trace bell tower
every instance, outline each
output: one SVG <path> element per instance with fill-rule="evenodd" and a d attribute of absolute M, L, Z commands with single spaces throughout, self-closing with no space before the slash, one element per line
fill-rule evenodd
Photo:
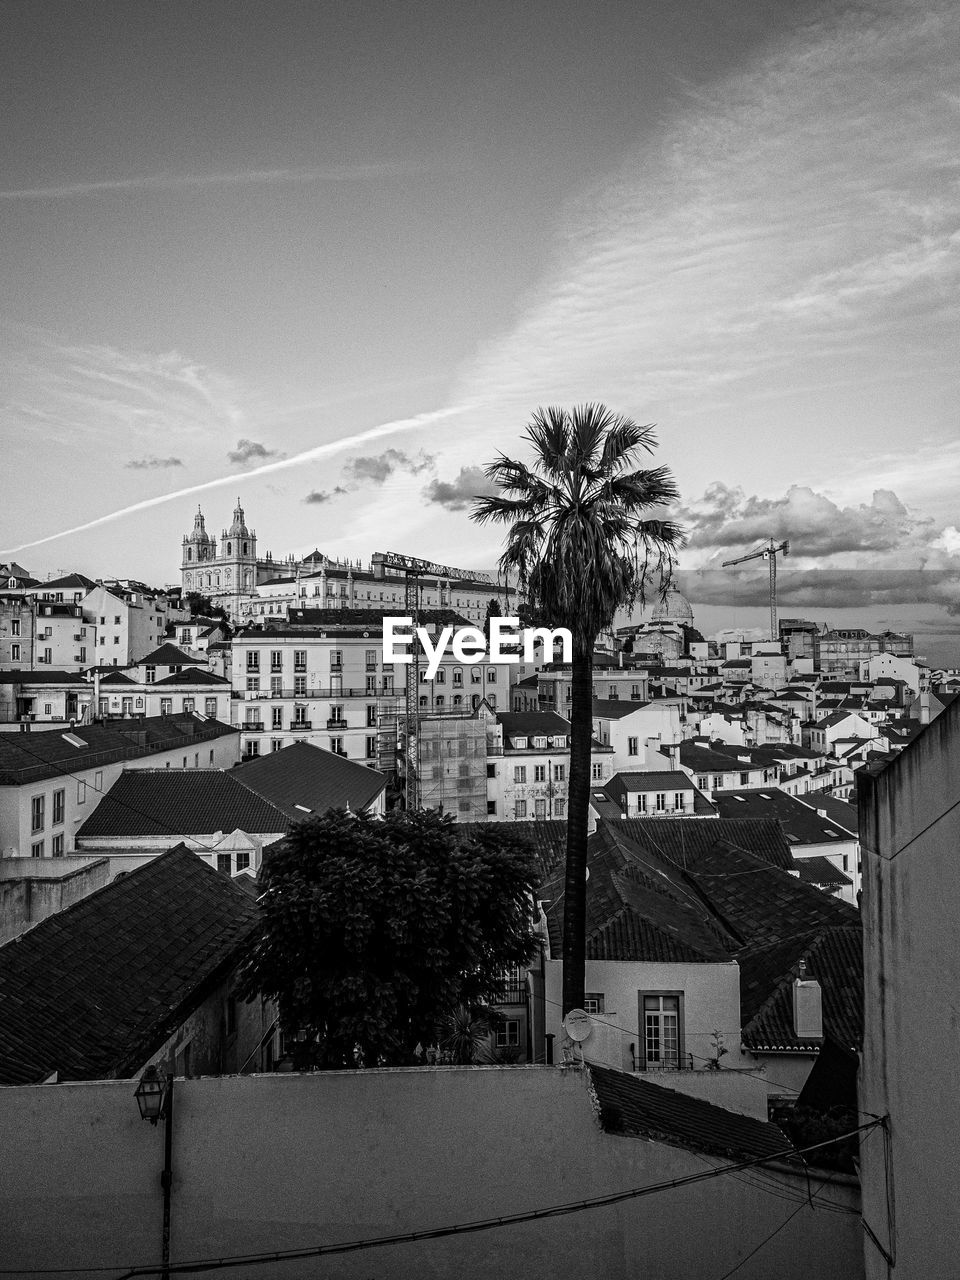
<path fill-rule="evenodd" d="M 224 602 L 234 619 L 239 617 L 242 602 L 255 594 L 257 582 L 257 540 L 255 530 L 248 529 L 244 511 L 238 496 L 231 526 L 222 532 L 219 561 L 223 595 L 229 598 Z"/>
<path fill-rule="evenodd" d="M 204 517 L 201 509 L 198 505 L 192 532 L 184 536 L 182 542 L 181 587 L 184 594 L 193 591 L 204 592 L 207 574 L 216 556 L 216 541 L 206 530 Z"/>

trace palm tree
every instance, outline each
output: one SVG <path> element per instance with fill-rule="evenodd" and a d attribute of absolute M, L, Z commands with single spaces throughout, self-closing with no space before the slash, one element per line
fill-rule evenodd
<path fill-rule="evenodd" d="M 648 574 L 657 573 L 665 585 L 672 569 L 671 553 L 684 543 L 681 527 L 670 521 L 651 517 L 651 512 L 677 500 L 679 494 L 669 469 L 634 470 L 640 451 L 653 452 L 656 440 L 651 426 L 640 426 L 596 403 L 571 409 L 537 409 L 523 437 L 534 447 L 532 467 L 501 455 L 485 468 L 485 475 L 500 487 L 502 495 L 475 499 L 471 517 L 480 523 L 497 522 L 511 526 L 499 564 L 501 573 L 514 579 L 530 606 L 554 626 L 568 627 L 572 634 L 571 746 L 567 830 L 563 944 L 563 1014 L 584 1004 L 587 835 L 591 764 L 594 644 L 601 633 L 611 627 L 617 610 L 643 601 Z"/>

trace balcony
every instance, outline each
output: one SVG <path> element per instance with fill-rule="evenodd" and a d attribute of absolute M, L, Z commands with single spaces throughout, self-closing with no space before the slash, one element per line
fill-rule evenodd
<path fill-rule="evenodd" d="M 333 717 L 326 720 L 326 729 L 344 729 L 348 728 L 348 722 L 342 718 Z"/>
<path fill-rule="evenodd" d="M 241 727 L 246 732 L 263 732 L 265 728 L 264 721 L 248 721 L 243 722 Z"/>
<path fill-rule="evenodd" d="M 302 720 L 293 720 L 290 724 L 290 730 L 294 732 L 298 731 L 311 730 L 313 726 L 312 721 Z"/>

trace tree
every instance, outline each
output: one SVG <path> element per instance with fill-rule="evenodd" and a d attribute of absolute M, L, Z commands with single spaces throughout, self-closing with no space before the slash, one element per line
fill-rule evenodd
<path fill-rule="evenodd" d="M 490 640 L 490 625 L 492 617 L 502 617 L 502 612 L 499 601 L 492 597 L 488 602 L 485 617 L 482 628 L 483 634 L 488 644 Z"/>
<path fill-rule="evenodd" d="M 538 409 L 523 436 L 535 450 L 532 467 L 502 455 L 485 468 L 485 475 L 500 487 L 501 495 L 476 499 L 471 517 L 480 523 L 497 522 L 509 525 L 506 546 L 499 563 L 502 574 L 513 576 L 533 611 L 572 632 L 571 746 L 564 901 L 563 972 L 563 1013 L 584 1004 L 587 834 L 591 760 L 594 642 L 612 624 L 617 610 L 643 601 L 648 574 L 658 571 L 664 591 L 671 574 L 670 552 L 682 545 L 682 529 L 670 521 L 650 514 L 680 497 L 669 469 L 634 470 L 640 451 L 652 452 L 656 443 L 652 428 L 614 414 L 602 405 L 587 404 L 568 411 L 558 408 Z"/>
<path fill-rule="evenodd" d="M 284 1031 L 305 1033 L 317 1064 L 329 1068 L 413 1063 L 415 1047 L 445 1039 L 461 1008 L 474 1009 L 497 1000 L 504 968 L 528 963 L 538 947 L 532 919 L 538 875 L 534 856 L 522 832 L 500 827 L 466 829 L 432 811 L 390 813 L 383 821 L 334 809 L 295 825 L 284 840 L 269 850 L 260 875 L 263 932 L 242 973 L 241 990 L 248 998 L 258 993 L 276 998 Z"/>
<path fill-rule="evenodd" d="M 221 605 L 214 604 L 210 598 L 196 591 L 186 592 L 183 602 L 190 611 L 192 617 L 198 617 L 220 618 L 225 622 L 229 621 L 228 615 Z"/>

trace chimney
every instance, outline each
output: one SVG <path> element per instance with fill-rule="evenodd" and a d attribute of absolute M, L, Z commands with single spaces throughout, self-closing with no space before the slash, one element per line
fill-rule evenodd
<path fill-rule="evenodd" d="M 823 1040 L 822 1000 L 822 993 L 819 983 L 813 979 L 807 979 L 805 962 L 800 960 L 800 975 L 793 983 L 793 1010 L 795 1035 L 802 1040 Z"/>

